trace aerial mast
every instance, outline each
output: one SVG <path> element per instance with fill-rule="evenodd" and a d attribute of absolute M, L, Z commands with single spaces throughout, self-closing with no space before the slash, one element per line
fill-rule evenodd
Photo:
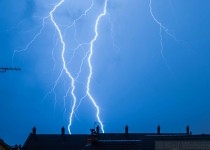
<path fill-rule="evenodd" d="M 3 72 L 4 73 L 8 71 L 21 71 L 21 68 L 11 67 L 10 68 L 6 67 L 0 67 L 0 72 Z"/>

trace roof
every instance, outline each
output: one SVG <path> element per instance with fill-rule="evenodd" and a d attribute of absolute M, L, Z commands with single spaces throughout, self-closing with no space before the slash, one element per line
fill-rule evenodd
<path fill-rule="evenodd" d="M 26 150 L 55 150 L 67 150 L 71 149 L 78 150 L 80 149 L 81 150 L 87 142 L 88 135 L 72 135 L 46 134 L 30 134 L 25 143 L 23 146 L 23 149 Z"/>
<path fill-rule="evenodd" d="M 210 135 L 200 134 L 202 135 L 192 135 L 184 133 L 177 134 L 171 133 L 164 134 L 150 133 L 127 133 L 129 134 L 123 133 L 114 133 L 96 134 L 92 135 L 86 134 L 75 134 L 71 135 L 67 134 L 33 134 L 31 133 L 23 146 L 23 150 L 53 150 L 57 149 L 62 150 L 67 150 L 72 149 L 76 150 L 87 149 L 104 150 L 113 149 L 111 150 L 128 149 L 136 150 L 137 149 L 146 150 L 150 149 L 151 150 L 155 149 L 155 142 L 160 141 L 165 141 L 163 142 L 170 141 L 206 141 L 210 142 Z"/>
<path fill-rule="evenodd" d="M 105 133 L 103 134 L 99 134 L 98 137 L 99 140 L 156 140 L 154 141 L 165 140 L 163 141 L 168 140 L 209 140 L 210 142 L 210 134 L 204 134 L 192 135 L 184 133 L 163 133 L 159 134 L 155 133 L 131 133 L 127 134 L 123 133 Z"/>
<path fill-rule="evenodd" d="M 1 139 L 0 140 L 0 145 L 7 150 L 11 150 L 11 147 L 7 144 Z"/>
<path fill-rule="evenodd" d="M 154 141 L 150 141 L 136 140 L 99 140 L 94 143 L 95 144 L 90 145 L 86 145 L 84 148 L 84 150 L 149 150 L 147 149 L 151 150 L 155 149 L 155 145 Z"/>

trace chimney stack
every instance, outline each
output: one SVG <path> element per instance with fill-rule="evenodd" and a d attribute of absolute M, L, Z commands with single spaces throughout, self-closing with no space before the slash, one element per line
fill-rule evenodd
<path fill-rule="evenodd" d="M 157 130 L 157 134 L 160 134 L 160 125 L 158 125 Z"/>
<path fill-rule="evenodd" d="M 32 134 L 35 135 L 36 135 L 36 130 L 35 125 L 32 130 Z"/>
<path fill-rule="evenodd" d="M 62 135 L 65 135 L 65 128 L 63 127 L 62 126 L 61 131 Z"/>
<path fill-rule="evenodd" d="M 93 145 L 98 139 L 98 134 L 96 134 L 100 131 L 95 131 L 95 129 L 90 129 L 91 133 L 91 134 L 88 138 L 88 145 Z M 97 125 L 96 130 L 99 130 L 99 126 L 98 127 Z"/>
<path fill-rule="evenodd" d="M 125 134 L 128 134 L 128 126 L 126 124 L 125 129 Z"/>
<path fill-rule="evenodd" d="M 91 133 L 91 135 L 94 135 L 95 133 L 95 129 L 90 129 Z"/>
<path fill-rule="evenodd" d="M 190 135 L 188 134 L 190 134 L 190 129 L 188 125 L 187 124 L 186 130 L 186 134 Z"/>
<path fill-rule="evenodd" d="M 99 134 L 100 130 L 99 124 L 98 126 L 97 124 L 96 130 L 96 134 Z"/>

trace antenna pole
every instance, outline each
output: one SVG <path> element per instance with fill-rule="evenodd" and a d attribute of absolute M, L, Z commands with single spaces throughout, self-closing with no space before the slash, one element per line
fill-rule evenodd
<path fill-rule="evenodd" d="M 11 67 L 10 68 L 6 67 L 0 67 L 0 72 L 14 71 L 21 71 L 21 68 Z"/>

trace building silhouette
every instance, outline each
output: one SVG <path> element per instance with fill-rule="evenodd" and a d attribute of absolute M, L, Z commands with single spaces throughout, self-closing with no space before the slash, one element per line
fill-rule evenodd
<path fill-rule="evenodd" d="M 65 133 L 64 126 L 61 130 L 61 134 L 36 134 L 36 128 L 34 127 L 32 131 L 23 145 L 22 150 L 210 150 L 210 134 L 206 134 L 194 135 L 191 134 L 189 126 L 186 127 L 186 133 L 161 133 L 160 126 L 157 127 L 157 133 L 129 133 L 129 129 L 126 125 L 124 133 L 100 133 L 99 125 L 95 129 L 91 129 L 91 134 L 74 134 L 70 135 Z"/>
<path fill-rule="evenodd" d="M 7 144 L 1 139 L 0 140 L 0 150 L 11 150 L 10 146 Z"/>
<path fill-rule="evenodd" d="M 0 150 L 21 150 L 21 145 L 19 145 L 11 146 L 6 143 L 1 139 L 0 140 Z"/>

